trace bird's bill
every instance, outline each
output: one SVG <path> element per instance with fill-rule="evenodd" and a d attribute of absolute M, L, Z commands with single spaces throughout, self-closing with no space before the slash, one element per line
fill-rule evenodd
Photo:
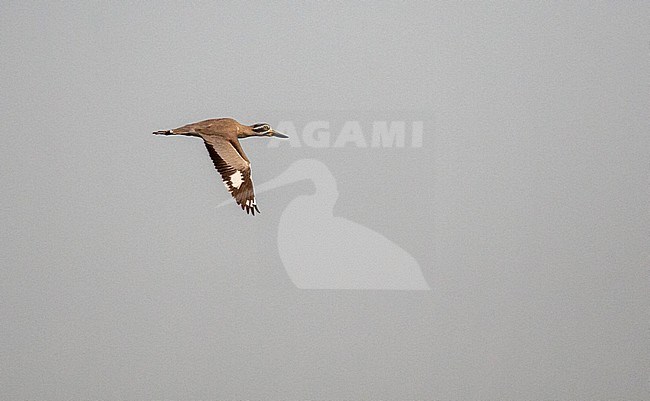
<path fill-rule="evenodd" d="M 286 139 L 286 138 L 290 138 L 288 136 L 280 132 L 273 130 L 271 130 L 270 135 L 271 136 L 273 136 Z"/>

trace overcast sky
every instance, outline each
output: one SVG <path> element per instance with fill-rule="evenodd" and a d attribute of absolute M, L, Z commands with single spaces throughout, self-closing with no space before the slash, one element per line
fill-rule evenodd
<path fill-rule="evenodd" d="M 3 1 L 0 7 L 0 185 L 0 398 L 8 400 L 42 399 L 187 400 L 210 399 L 410 399 L 641 400 L 650 398 L 650 3 L 646 2 L 549 2 L 443 3 L 419 2 L 259 4 L 200 2 L 135 3 Z M 267 138 L 241 141 L 252 163 L 256 185 L 275 178 L 296 161 L 314 158 L 327 167 L 338 187 L 332 214 L 380 235 L 416 260 L 431 291 L 351 290 L 309 290 L 296 288 L 280 255 L 282 238 L 295 238 L 295 250 L 309 257 L 317 253 L 298 236 L 281 236 L 281 223 L 298 224 L 288 208 L 292 200 L 318 192 L 316 184 L 306 180 L 257 195 L 261 214 L 252 218 L 233 205 L 216 208 L 228 197 L 200 139 L 154 137 L 149 133 L 203 119 L 230 116 L 244 123 L 294 121 L 299 132 L 308 121 L 329 121 L 334 139 L 345 121 L 358 121 L 370 143 L 372 121 L 424 121 L 422 147 L 389 148 L 268 146 Z M 364 240 L 342 241 L 361 248 Z"/>

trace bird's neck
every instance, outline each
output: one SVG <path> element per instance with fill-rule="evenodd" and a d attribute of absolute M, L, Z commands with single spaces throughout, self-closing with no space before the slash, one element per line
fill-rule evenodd
<path fill-rule="evenodd" d="M 313 182 L 316 189 L 313 197 L 319 202 L 329 206 L 333 207 L 339 195 L 336 182 L 334 178 L 331 174 L 323 174 L 312 177 Z"/>

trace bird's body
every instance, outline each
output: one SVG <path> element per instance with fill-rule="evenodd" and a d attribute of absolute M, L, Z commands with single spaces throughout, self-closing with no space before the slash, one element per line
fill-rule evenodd
<path fill-rule="evenodd" d="M 202 138 L 215 167 L 220 174 L 227 189 L 241 208 L 254 215 L 255 211 L 259 212 L 255 200 L 250 161 L 244 152 L 239 142 L 239 138 L 245 138 L 253 136 L 274 136 L 286 138 L 286 136 L 274 130 L 266 123 L 255 124 L 250 126 L 242 124 L 231 118 L 221 118 L 219 119 L 210 119 L 185 125 L 174 129 L 154 132 L 155 135 L 178 135 Z"/>

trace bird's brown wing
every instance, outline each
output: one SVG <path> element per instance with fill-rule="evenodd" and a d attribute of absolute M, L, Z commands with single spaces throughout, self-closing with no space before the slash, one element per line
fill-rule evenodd
<path fill-rule="evenodd" d="M 253 184 L 251 173 L 250 163 L 244 159 L 228 140 L 220 137 L 211 137 L 203 136 L 204 142 L 209 154 L 227 189 L 243 210 L 254 215 L 256 210 L 259 213 L 255 200 Z"/>

